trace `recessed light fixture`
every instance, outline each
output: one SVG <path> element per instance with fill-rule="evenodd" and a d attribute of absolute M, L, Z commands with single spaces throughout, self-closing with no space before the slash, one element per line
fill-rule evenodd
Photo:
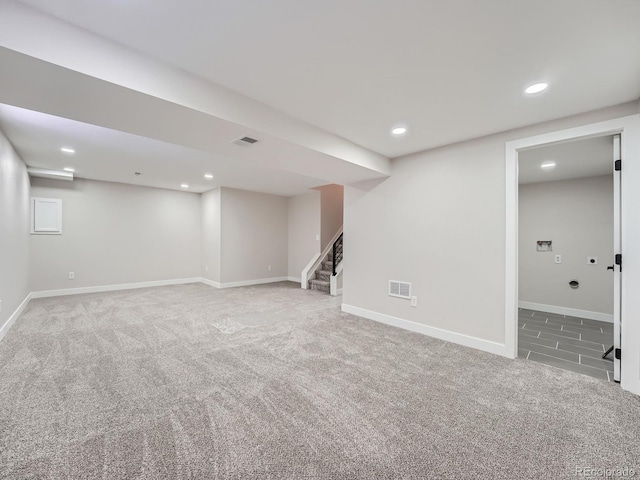
<path fill-rule="evenodd" d="M 72 172 L 72 174 L 75 170 L 74 168 L 70 167 L 65 167 L 63 170 L 68 172 Z"/>
<path fill-rule="evenodd" d="M 545 162 L 541 164 L 541 168 L 544 169 L 550 169 L 555 168 L 556 164 L 555 162 Z"/>
<path fill-rule="evenodd" d="M 540 83 L 532 84 L 525 89 L 525 93 L 528 94 L 534 94 L 539 93 L 547 89 L 548 88 L 548 84 L 543 82 Z"/>
<path fill-rule="evenodd" d="M 180 185 L 182 189 L 183 188 L 189 188 L 189 185 L 185 183 L 184 183 Z"/>
<path fill-rule="evenodd" d="M 407 128 L 405 127 L 394 127 L 391 132 L 392 134 L 397 136 L 405 134 L 407 132 Z"/>
<path fill-rule="evenodd" d="M 75 150 L 73 148 L 69 147 L 61 147 L 60 151 L 61 150 L 64 153 L 70 154 L 74 154 L 75 152 Z"/>
<path fill-rule="evenodd" d="M 209 180 L 213 179 L 214 177 L 214 175 L 212 174 L 206 173 L 208 174 L 204 174 L 204 178 L 208 179 Z"/>

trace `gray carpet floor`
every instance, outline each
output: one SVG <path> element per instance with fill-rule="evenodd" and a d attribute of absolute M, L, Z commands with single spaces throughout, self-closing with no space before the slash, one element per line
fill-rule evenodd
<path fill-rule="evenodd" d="M 510 360 L 341 313 L 338 299 L 284 283 L 222 290 L 198 284 L 33 300 L 0 344 L 0 473 L 2 478 L 205 479 L 366 479 L 549 479 L 576 478 L 576 468 L 640 468 L 640 399 L 605 381 L 520 359 Z"/>

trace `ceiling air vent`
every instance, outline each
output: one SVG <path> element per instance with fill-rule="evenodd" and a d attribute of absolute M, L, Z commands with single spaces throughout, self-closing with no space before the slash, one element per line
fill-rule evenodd
<path fill-rule="evenodd" d="M 258 142 L 258 140 L 247 136 L 245 136 L 231 142 L 233 143 L 240 146 L 246 147 L 251 146 L 256 143 Z"/>
<path fill-rule="evenodd" d="M 405 282 L 395 281 L 389 280 L 389 296 L 392 296 L 401 298 L 410 299 L 411 297 L 411 283 Z"/>

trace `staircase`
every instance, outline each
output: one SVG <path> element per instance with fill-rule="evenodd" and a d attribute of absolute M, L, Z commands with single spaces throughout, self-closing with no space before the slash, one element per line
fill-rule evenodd
<path fill-rule="evenodd" d="M 309 279 L 309 285 L 311 289 L 320 291 L 330 293 L 330 278 L 332 274 L 333 266 L 333 252 L 329 250 L 329 252 L 319 265 L 315 272 L 315 278 Z"/>
<path fill-rule="evenodd" d="M 318 265 L 314 273 L 315 278 L 309 279 L 309 287 L 312 289 L 336 295 L 337 283 L 335 276 L 339 272 L 341 263 L 343 259 L 343 235 L 341 230 L 338 236 L 332 244 L 326 255 Z M 332 276 L 334 282 L 332 288 Z"/>

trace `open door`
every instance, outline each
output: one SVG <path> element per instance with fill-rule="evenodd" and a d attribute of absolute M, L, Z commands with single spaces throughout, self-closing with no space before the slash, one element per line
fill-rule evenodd
<path fill-rule="evenodd" d="M 614 188 L 614 256 L 615 259 L 613 267 L 614 281 L 614 304 L 613 308 L 614 324 L 614 352 L 614 380 L 620 383 L 621 373 L 621 330 L 622 326 L 621 309 L 621 272 L 622 268 L 621 235 L 621 138 L 619 134 L 614 136 L 613 142 Z"/>

